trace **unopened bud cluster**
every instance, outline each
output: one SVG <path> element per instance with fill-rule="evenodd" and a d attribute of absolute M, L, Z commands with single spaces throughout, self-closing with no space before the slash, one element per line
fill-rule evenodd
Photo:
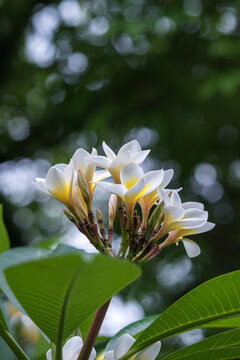
<path fill-rule="evenodd" d="M 74 154 L 69 164 L 57 164 L 49 169 L 45 179 L 37 178 L 33 185 L 38 189 L 56 198 L 66 206 L 65 214 L 100 252 L 129 259 L 134 262 L 139 263 L 147 262 L 157 256 L 162 248 L 181 241 L 184 245 L 188 255 L 192 257 L 199 255 L 200 249 L 198 245 L 187 237 L 191 235 L 208 231 L 213 228 L 214 224 L 207 221 L 209 215 L 200 202 L 182 202 L 178 193 L 180 190 L 171 190 L 167 188 L 174 174 L 173 169 L 165 170 L 161 169 L 144 173 L 141 165 L 149 153 L 149 150 L 142 150 L 138 142 L 134 140 L 122 146 L 116 155 L 103 141 L 103 149 L 106 156 L 99 156 L 94 148 L 91 154 L 83 149 L 78 149 Z M 101 210 L 97 209 L 95 217 L 92 210 L 94 190 L 96 186 L 110 193 L 108 208 L 108 226 L 105 228 Z M 113 232 L 116 215 L 118 213 L 122 240 L 118 253 L 114 254 L 112 247 Z M 113 181 L 102 181 L 111 177 Z M 139 203 L 141 211 L 136 210 Z M 97 166 L 103 169 L 95 171 Z"/>

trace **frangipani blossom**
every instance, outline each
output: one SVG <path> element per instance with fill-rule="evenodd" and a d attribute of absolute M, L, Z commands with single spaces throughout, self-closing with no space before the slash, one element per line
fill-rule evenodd
<path fill-rule="evenodd" d="M 76 176 L 74 173 L 73 163 L 74 162 L 70 161 L 69 165 L 61 163 L 62 164 L 57 164 L 51 167 L 48 171 L 46 175 L 46 179 L 42 178 L 36 178 L 34 183 L 33 181 L 33 186 L 37 189 L 50 195 L 54 197 L 64 204 L 68 207 L 71 207 L 69 196 L 71 195 L 72 188 L 76 182 Z"/>
<path fill-rule="evenodd" d="M 103 141 L 103 148 L 106 156 L 92 156 L 90 160 L 93 163 L 97 166 L 101 167 L 109 171 L 113 178 L 116 184 L 121 184 L 120 173 L 121 169 L 125 166 L 131 163 L 135 163 L 140 164 L 144 161 L 148 154 L 149 154 L 150 150 L 142 150 L 140 145 L 137 140 L 133 140 L 122 146 L 116 155 L 108 145 Z"/>
<path fill-rule="evenodd" d="M 121 169 L 120 176 L 121 184 L 115 184 L 107 182 L 100 182 L 96 185 L 109 192 L 117 195 L 125 202 L 126 210 L 130 217 L 131 218 L 134 207 L 137 201 L 142 197 L 154 191 L 161 183 L 164 177 L 164 171 L 162 170 L 152 171 L 145 174 L 142 169 L 139 165 L 135 163 L 131 163 Z"/>
<path fill-rule="evenodd" d="M 157 190 L 154 190 L 154 191 L 150 193 L 139 199 L 139 201 L 138 201 L 141 207 L 142 213 L 144 218 L 148 217 L 149 211 L 154 204 L 159 200 L 159 196 Z M 159 188 L 163 189 L 168 185 L 171 180 L 173 176 L 174 172 L 172 169 L 171 169 L 164 171 L 164 174 L 161 183 L 159 184 Z M 143 219 L 143 224 L 146 220 L 148 219 Z"/>
<path fill-rule="evenodd" d="M 80 336 L 75 336 L 73 337 L 67 341 L 63 347 L 62 352 L 62 360 L 77 360 L 78 355 L 79 355 L 83 345 L 83 342 Z M 46 354 L 46 356 L 47 360 L 53 360 L 52 356 L 52 352 L 50 348 Z M 96 357 L 96 353 L 95 349 L 93 349 L 89 358 L 89 360 L 94 360 Z"/>
<path fill-rule="evenodd" d="M 91 182 L 97 182 L 106 178 L 110 176 L 110 174 L 108 171 L 104 170 L 95 171 L 96 165 L 89 161 L 97 155 L 97 151 L 94 147 L 91 154 L 89 153 L 85 150 L 81 148 L 80 148 L 75 151 L 75 152 L 72 158 L 73 166 L 76 172 L 80 170 L 84 177 L 87 184 L 91 200 L 92 200 L 93 192 L 95 188 L 96 184 Z"/>
<path fill-rule="evenodd" d="M 97 182 L 110 176 L 109 172 L 105 170 L 95 171 L 96 166 L 88 161 L 90 157 L 97 154 L 96 149 L 92 149 L 92 155 L 83 149 L 79 148 L 74 154 L 69 164 L 56 164 L 47 171 L 46 179 L 40 178 L 36 178 L 33 183 L 34 187 L 54 197 L 67 206 L 69 210 L 75 214 L 77 213 L 82 219 L 87 219 L 88 215 L 87 207 L 77 181 L 77 171 L 80 170 L 86 182 L 91 202 L 95 185 L 91 181 Z"/>
<path fill-rule="evenodd" d="M 119 360 L 122 356 L 126 354 L 131 347 L 135 341 L 135 340 L 132 336 L 128 334 L 124 334 L 117 340 L 114 346 L 114 349 L 106 352 L 104 360 Z M 131 360 L 154 360 L 157 356 L 160 351 L 161 347 L 161 342 L 159 341 L 149 346 L 132 357 L 131 356 Z"/>
<path fill-rule="evenodd" d="M 198 245 L 191 240 L 183 237 L 190 235 L 202 233 L 210 230 L 216 225 L 212 223 L 207 221 L 208 217 L 208 212 L 204 210 L 203 204 L 196 202 L 188 202 L 182 203 L 180 197 L 176 191 L 172 191 L 169 197 L 164 190 L 158 189 L 160 201 L 164 201 L 164 219 L 160 230 L 156 237 L 165 236 L 168 232 L 169 234 L 167 238 L 162 245 L 168 245 L 174 242 L 183 241 L 186 250 L 189 257 L 194 257 L 200 255 L 200 249 Z"/>

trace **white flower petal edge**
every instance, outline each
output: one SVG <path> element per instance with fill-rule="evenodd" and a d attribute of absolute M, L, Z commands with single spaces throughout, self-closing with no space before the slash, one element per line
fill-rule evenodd
<path fill-rule="evenodd" d="M 81 350 L 83 343 L 82 339 L 78 336 L 75 336 L 73 337 L 67 341 L 63 347 L 62 352 L 62 356 L 63 360 L 76 360 Z"/>
<path fill-rule="evenodd" d="M 161 347 L 161 342 L 159 341 L 155 343 L 144 349 L 144 350 L 137 354 L 134 360 L 154 360 L 156 358 L 160 351 Z"/>
<path fill-rule="evenodd" d="M 67 341 L 63 347 L 62 352 L 62 360 L 77 360 L 78 355 L 79 355 L 83 345 L 83 342 L 80 336 L 74 336 Z M 89 358 L 89 360 L 94 360 L 96 357 L 96 353 L 95 349 L 93 349 Z M 46 356 L 47 360 L 52 360 L 52 354 L 51 349 L 47 351 Z"/>
<path fill-rule="evenodd" d="M 148 154 L 149 154 L 150 150 L 146 150 L 142 151 L 140 145 L 137 140 L 134 140 L 129 142 L 122 146 L 116 155 L 108 145 L 104 141 L 102 145 L 106 156 L 92 156 L 88 161 L 97 166 L 102 167 L 110 172 L 113 178 L 115 183 L 120 184 L 120 172 L 123 167 L 131 163 L 136 163 L 140 164 L 144 161 Z"/>
<path fill-rule="evenodd" d="M 51 167 L 48 171 L 46 175 L 46 179 L 40 178 L 36 178 L 34 183 L 33 181 L 33 186 L 37 189 L 46 193 L 54 197 L 63 203 L 67 206 L 69 205 L 69 194 L 71 190 L 71 187 L 76 179 L 74 176 L 73 160 L 68 164 L 57 164 Z"/>
<path fill-rule="evenodd" d="M 131 347 L 135 341 L 135 340 L 132 336 L 128 334 L 124 334 L 117 340 L 114 346 L 114 349 L 106 352 L 104 359 L 107 360 L 119 360 L 122 356 L 126 354 Z M 159 341 L 155 343 L 154 343 L 138 353 L 138 354 L 132 357 L 131 358 L 131 359 L 138 360 L 154 360 L 157 356 L 161 348 L 161 342 Z"/>
<path fill-rule="evenodd" d="M 135 341 L 135 340 L 132 336 L 128 334 L 124 334 L 118 339 L 114 347 L 114 360 L 116 360 L 120 359 L 123 355 L 127 353 L 127 352 L 131 347 Z"/>
<path fill-rule="evenodd" d="M 200 255 L 201 251 L 200 247 L 193 241 L 189 239 L 184 238 L 182 241 L 188 256 L 191 258 L 196 257 Z"/>

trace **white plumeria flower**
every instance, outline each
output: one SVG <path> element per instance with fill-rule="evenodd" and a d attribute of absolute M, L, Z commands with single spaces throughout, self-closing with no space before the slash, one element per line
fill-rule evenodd
<path fill-rule="evenodd" d="M 63 347 L 62 352 L 62 360 L 77 360 L 78 355 L 79 355 L 83 345 L 83 342 L 80 336 L 75 336 L 73 337 L 67 341 Z M 47 360 L 53 360 L 52 357 L 52 352 L 50 348 L 46 354 L 46 356 Z M 89 358 L 89 360 L 94 360 L 96 357 L 96 353 L 95 349 L 93 349 Z"/>
<path fill-rule="evenodd" d="M 96 165 L 89 161 L 92 158 L 97 156 L 97 151 L 94 147 L 91 154 L 89 153 L 85 150 L 81 148 L 80 148 L 75 151 L 75 152 L 72 158 L 73 166 L 76 172 L 80 169 L 86 181 L 91 199 L 92 199 L 93 192 L 96 185 L 91 182 L 97 182 L 106 178 L 110 176 L 110 174 L 108 171 L 104 170 L 95 171 Z"/>
<path fill-rule="evenodd" d="M 149 212 L 153 205 L 159 200 L 159 196 L 157 190 L 154 190 L 154 191 L 150 193 L 139 199 L 139 201 L 138 201 L 141 207 L 143 218 L 143 223 L 146 223 Z M 174 173 L 173 169 L 169 169 L 169 170 L 164 171 L 162 180 L 160 184 L 159 183 L 159 188 L 163 189 L 168 185 L 172 178 Z"/>
<path fill-rule="evenodd" d="M 105 360 L 119 360 L 122 356 L 126 354 L 131 347 L 135 341 L 135 340 L 132 336 L 128 334 L 124 334 L 117 340 L 114 346 L 114 349 L 106 352 L 105 356 Z M 161 347 L 161 342 L 159 341 L 149 346 L 132 357 L 131 356 L 131 360 L 154 360 L 157 356 L 160 351 Z"/>
<path fill-rule="evenodd" d="M 163 236 L 169 233 L 167 238 L 162 245 L 169 245 L 174 242 L 178 244 L 179 241 L 182 241 L 189 257 L 195 257 L 199 255 L 201 251 L 199 246 L 193 241 L 189 239 L 185 238 L 185 236 L 201 233 L 211 230 L 215 225 L 215 224 L 207 221 L 208 217 L 208 212 L 204 210 L 203 204 L 196 202 L 188 202 L 182 203 L 180 197 L 176 191 L 172 191 L 169 197 L 164 190 L 158 189 L 160 201 L 164 201 L 164 219 L 161 228 L 157 235 L 158 238 Z"/>
<path fill-rule="evenodd" d="M 50 195 L 54 197 L 64 204 L 68 207 L 70 206 L 70 202 L 69 197 L 73 186 L 76 181 L 76 176 L 74 176 L 74 170 L 73 163 L 74 162 L 70 161 L 69 165 L 61 163 L 62 164 L 57 164 L 51 167 L 48 171 L 46 175 L 46 179 L 42 178 L 36 178 L 34 183 L 33 181 L 33 186 L 37 189 Z"/>
<path fill-rule="evenodd" d="M 122 146 L 116 155 L 108 145 L 103 141 L 103 148 L 106 156 L 92 156 L 90 160 L 93 163 L 97 166 L 104 168 L 110 172 L 116 184 L 120 184 L 121 181 L 120 176 L 120 172 L 123 167 L 131 163 L 136 163 L 140 164 L 144 161 L 148 154 L 149 154 L 150 150 L 142 150 L 140 145 L 137 140 L 133 140 Z"/>
<path fill-rule="evenodd" d="M 156 189 L 161 183 L 164 177 L 164 171 L 160 170 L 152 171 L 145 174 L 142 169 L 139 165 L 135 163 L 131 163 L 121 169 L 120 176 L 121 184 L 115 184 L 107 182 L 100 182 L 96 185 L 109 192 L 117 195 L 124 201 L 126 208 L 127 213 L 131 216 L 135 205 L 138 200 L 142 197 L 150 193 Z"/>
<path fill-rule="evenodd" d="M 91 154 L 79 147 L 74 154 L 69 164 L 56 164 L 49 169 L 46 175 L 46 179 L 37 177 L 33 183 L 34 187 L 54 197 L 67 206 L 69 210 L 74 212 L 75 209 L 82 219 L 88 219 L 88 213 L 87 208 L 77 182 L 77 171 L 81 170 L 87 184 L 91 201 L 92 199 L 93 193 L 95 186 L 91 181 L 97 182 L 110 176 L 109 172 L 105 170 L 95 171 L 96 166 L 88 161 L 91 156 L 97 155 L 96 149 L 93 149 Z"/>

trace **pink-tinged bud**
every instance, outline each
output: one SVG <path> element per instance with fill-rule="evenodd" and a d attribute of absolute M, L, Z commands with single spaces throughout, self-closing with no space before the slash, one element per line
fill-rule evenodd
<path fill-rule="evenodd" d="M 99 225 L 102 224 L 103 224 L 103 219 L 102 214 L 99 208 L 98 210 L 97 208 L 96 212 L 97 220 Z"/>
<path fill-rule="evenodd" d="M 87 208 L 90 203 L 91 199 L 87 183 L 86 182 L 85 178 L 81 170 L 79 168 L 78 170 L 78 184 L 82 194 L 82 196 L 87 206 Z"/>
<path fill-rule="evenodd" d="M 117 196 L 115 194 L 111 194 L 109 201 L 108 218 L 109 216 L 109 227 L 112 228 L 114 220 L 116 215 L 117 203 Z"/>

